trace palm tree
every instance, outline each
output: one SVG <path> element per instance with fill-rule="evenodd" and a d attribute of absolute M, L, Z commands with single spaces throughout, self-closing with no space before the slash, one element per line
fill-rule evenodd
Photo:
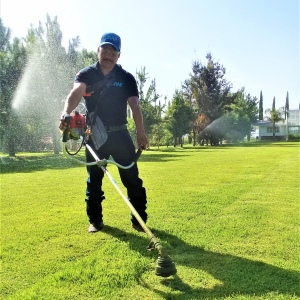
<path fill-rule="evenodd" d="M 266 117 L 265 117 L 268 121 L 272 122 L 272 125 L 273 139 L 275 142 L 275 124 L 280 121 L 284 121 L 285 119 L 285 109 L 286 108 L 282 107 L 278 109 L 276 109 L 273 105 L 272 109 L 266 109 L 265 113 L 266 115 Z"/>

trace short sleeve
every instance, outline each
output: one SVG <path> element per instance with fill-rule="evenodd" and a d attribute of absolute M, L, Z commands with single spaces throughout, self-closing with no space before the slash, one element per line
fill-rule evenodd
<path fill-rule="evenodd" d="M 137 89 L 137 84 L 136 80 L 132 74 L 128 73 L 127 82 L 127 100 L 130 97 L 136 96 L 139 97 L 138 88 Z"/>
<path fill-rule="evenodd" d="M 88 85 L 87 74 L 86 69 L 84 69 L 80 71 L 75 75 L 75 77 L 74 81 L 77 82 L 81 82 L 86 84 L 87 85 Z"/>

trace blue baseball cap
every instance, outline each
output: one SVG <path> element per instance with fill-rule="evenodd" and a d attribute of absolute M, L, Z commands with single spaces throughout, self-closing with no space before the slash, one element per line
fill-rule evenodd
<path fill-rule="evenodd" d="M 101 36 L 100 47 L 106 44 L 110 44 L 111 45 L 119 52 L 120 52 L 121 46 L 121 39 L 117 34 L 113 33 L 105 33 L 102 37 Z"/>

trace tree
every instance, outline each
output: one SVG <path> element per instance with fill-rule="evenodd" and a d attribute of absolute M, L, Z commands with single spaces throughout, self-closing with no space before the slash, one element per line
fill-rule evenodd
<path fill-rule="evenodd" d="M 195 113 L 189 102 L 185 99 L 183 93 L 176 90 L 172 100 L 171 104 L 168 108 L 166 115 L 166 119 L 168 124 L 168 130 L 172 133 L 174 141 L 174 145 L 175 147 L 179 141 L 181 147 L 183 146 L 182 137 L 185 134 L 189 133 L 192 129 L 192 125 L 194 121 L 195 117 Z"/>
<path fill-rule="evenodd" d="M 218 62 L 214 61 L 211 54 L 209 52 L 206 56 L 207 64 L 205 65 L 198 61 L 194 61 L 192 64 L 192 72 L 189 79 L 186 80 L 182 86 L 184 95 L 189 99 L 194 100 L 197 106 L 196 110 L 198 114 L 206 117 L 211 122 L 219 118 L 226 113 L 226 108 L 234 101 L 230 95 L 231 85 L 225 78 L 226 71 L 225 67 Z M 194 135 L 196 135 L 195 131 L 198 124 L 194 124 Z"/>
<path fill-rule="evenodd" d="M 197 145 L 196 144 L 197 138 L 200 145 L 204 145 L 204 143 L 208 144 L 208 135 L 205 133 L 203 131 L 211 122 L 210 121 L 204 114 L 201 114 L 197 116 L 196 119 L 193 123 L 193 146 Z M 202 132 L 204 133 L 202 134 L 201 134 Z"/>
<path fill-rule="evenodd" d="M 151 143 L 159 148 L 161 144 L 161 142 L 163 138 L 165 133 L 165 129 L 163 125 L 162 127 L 162 123 L 158 124 L 153 125 L 152 130 L 151 139 Z"/>
<path fill-rule="evenodd" d="M 193 62 L 192 67 L 192 71 L 191 78 L 185 81 L 183 85 L 183 90 L 188 93 L 191 92 L 198 105 L 199 112 L 204 114 L 212 121 L 220 117 L 224 114 L 225 108 L 228 105 L 233 101 L 229 96 L 231 85 L 225 78 L 226 69 L 220 63 L 213 60 L 212 56 L 209 52 L 206 56 L 208 61 L 206 66 L 202 65 L 202 63 L 197 61 Z"/>
<path fill-rule="evenodd" d="M 232 123 L 234 124 L 231 130 L 228 135 L 232 137 L 234 136 L 234 139 L 243 139 L 246 135 L 249 142 L 251 134 L 253 128 L 252 125 L 257 122 L 258 113 L 257 102 L 257 98 L 253 97 L 249 94 L 246 95 L 243 87 L 241 90 L 234 94 L 234 103 L 229 106 L 231 111 L 230 110 L 230 115 L 234 121 Z"/>
<path fill-rule="evenodd" d="M 275 126 L 277 122 L 284 121 L 284 117 L 285 111 L 284 107 L 282 107 L 277 110 L 276 109 L 275 107 L 272 107 L 272 109 L 268 109 L 265 111 L 266 117 L 266 119 L 271 122 L 272 122 L 272 125 L 273 139 L 275 142 L 275 130 L 276 126 Z M 274 104 L 274 101 L 273 102 Z"/>
<path fill-rule="evenodd" d="M 263 120 L 263 95 L 261 90 L 260 94 L 259 107 L 259 120 Z"/>
<path fill-rule="evenodd" d="M 286 120 L 288 116 L 289 106 L 289 94 L 287 90 L 286 100 L 285 107 L 285 118 Z"/>
<path fill-rule="evenodd" d="M 0 134 L 1 150 L 9 153 L 10 156 L 15 156 L 16 149 L 15 144 L 18 140 L 18 133 L 20 133 L 19 126 L 18 117 L 12 107 L 13 98 L 23 71 L 26 64 L 27 58 L 25 49 L 20 39 L 16 38 L 10 44 L 10 29 L 5 27 L 0 17 L 0 95 L 1 118 L 0 129 Z"/>
<path fill-rule="evenodd" d="M 98 60 L 97 53 L 98 52 L 92 51 L 88 51 L 85 49 L 83 49 L 80 53 L 76 52 L 77 56 L 77 61 L 76 59 L 77 64 L 75 72 L 79 71 L 77 70 L 79 69 L 85 66 L 86 66 L 90 65 L 94 63 Z"/>
<path fill-rule="evenodd" d="M 0 49 L 1 53 L 7 51 L 9 47 L 9 44 L 11 35 L 11 31 L 10 29 L 5 27 L 3 23 L 2 18 L 0 18 Z"/>
<path fill-rule="evenodd" d="M 273 99 L 272 106 L 272 110 L 275 110 L 276 105 L 275 102 L 275 96 Z"/>
<path fill-rule="evenodd" d="M 141 70 L 136 73 L 137 77 L 137 84 L 138 86 L 140 103 L 143 114 L 144 124 L 145 130 L 148 135 L 150 135 L 153 124 L 158 124 L 161 120 L 161 112 L 162 108 L 160 105 L 156 107 L 156 103 L 160 96 L 156 92 L 156 84 L 155 79 L 151 81 L 150 85 L 147 90 L 146 93 L 144 92 L 145 84 L 148 79 L 145 66 Z"/>

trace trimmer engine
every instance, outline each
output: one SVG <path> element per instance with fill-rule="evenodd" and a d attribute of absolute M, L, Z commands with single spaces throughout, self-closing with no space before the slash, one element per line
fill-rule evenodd
<path fill-rule="evenodd" d="M 72 118 L 70 122 L 70 133 L 69 138 L 74 140 L 78 140 L 79 138 L 85 134 L 86 128 L 87 128 L 85 115 L 81 114 L 77 111 L 73 112 L 70 115 Z"/>

